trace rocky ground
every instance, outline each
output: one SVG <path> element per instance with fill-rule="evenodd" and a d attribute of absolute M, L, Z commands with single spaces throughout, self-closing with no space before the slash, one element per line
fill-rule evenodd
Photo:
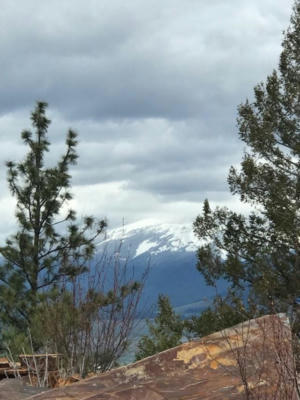
<path fill-rule="evenodd" d="M 290 323 L 284 314 L 261 317 L 213 334 L 199 340 L 188 342 L 140 361 L 75 383 L 52 390 L 38 389 L 31 388 L 14 379 L 0 381 L 0 400 L 103 400 L 230 400 L 243 400 L 247 398 L 246 391 L 248 390 L 253 399 L 276 400 L 299 400 L 295 384 L 295 372 L 292 354 Z"/>
<path fill-rule="evenodd" d="M 249 390 L 253 399 L 275 400 L 298 400 L 298 396 L 293 383 L 294 379 L 292 367 L 291 334 L 288 319 L 283 315 L 272 315 L 249 321 L 226 330 L 208 336 L 200 340 L 186 343 L 130 365 L 119 368 L 92 378 L 83 380 L 75 384 L 33 396 L 31 400 L 168 400 L 243 400 L 247 397 L 241 374 L 246 371 L 245 379 Z"/>
<path fill-rule="evenodd" d="M 18 379 L 5 379 L 0 381 L 0 400 L 21 400 L 26 399 L 48 389 L 42 388 L 37 388 L 30 386 L 26 385 L 25 383 Z"/>

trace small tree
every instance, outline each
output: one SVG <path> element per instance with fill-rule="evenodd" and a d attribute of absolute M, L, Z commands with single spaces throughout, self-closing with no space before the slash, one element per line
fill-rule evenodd
<path fill-rule="evenodd" d="M 296 316 L 297 299 L 300 293 L 300 135 L 300 1 L 296 0 L 290 27 L 285 35 L 278 71 L 274 71 L 267 79 L 266 84 L 261 83 L 254 88 L 254 102 L 247 101 L 239 107 L 238 127 L 241 140 L 246 144 L 248 149 L 244 156 L 240 170 L 231 167 L 228 179 L 231 192 L 240 196 L 241 201 L 253 206 L 253 211 L 247 216 L 222 208 L 211 210 L 208 200 L 204 202 L 202 215 L 198 216 L 194 224 L 195 234 L 202 239 L 207 239 L 207 244 L 198 249 L 198 268 L 210 285 L 220 278 L 225 278 L 233 288 L 246 288 L 252 292 L 262 310 L 281 311 L 292 311 Z"/>
<path fill-rule="evenodd" d="M 50 352 L 58 353 L 62 355 L 60 367 L 64 374 L 69 375 L 78 373 L 83 376 L 90 372 L 103 372 L 116 365 L 119 359 L 128 347 L 130 340 L 130 335 L 137 322 L 138 307 L 144 283 L 148 273 L 147 267 L 137 283 L 135 279 L 135 270 L 130 264 L 128 258 L 124 260 L 120 256 L 120 246 L 115 252 L 109 253 L 105 250 L 102 254 L 97 256 L 88 272 L 76 277 L 68 284 L 68 288 L 61 288 L 38 307 L 32 324 L 31 331 L 33 337 L 43 337 L 43 346 Z"/>
<path fill-rule="evenodd" d="M 158 302 L 158 313 L 154 320 L 154 324 L 147 321 L 149 331 L 149 335 L 141 338 L 138 344 L 138 350 L 136 353 L 136 360 L 139 360 L 167 349 L 179 345 L 181 342 L 183 331 L 183 324 L 179 316 L 173 310 L 168 297 L 163 295 L 159 295 Z"/>
<path fill-rule="evenodd" d="M 37 306 L 44 297 L 63 280 L 67 281 L 81 274 L 85 269 L 86 261 L 90 259 L 94 252 L 94 242 L 106 226 L 104 221 L 97 222 L 91 217 L 86 217 L 81 227 L 75 223 L 75 211 L 69 210 L 63 217 L 62 212 L 67 202 L 71 200 L 69 167 L 75 163 L 78 156 L 76 152 L 77 135 L 70 129 L 66 138 L 66 151 L 55 167 L 45 167 L 45 155 L 49 150 L 50 145 L 47 139 L 47 132 L 50 121 L 45 114 L 47 104 L 39 101 L 31 115 L 34 134 L 26 130 L 22 132 L 22 138 L 28 149 L 27 157 L 22 161 L 18 163 L 7 161 L 9 189 L 17 201 L 16 216 L 19 230 L 6 241 L 6 245 L 0 248 L 0 253 L 3 259 L 0 269 L 0 319 L 3 326 L 10 326 L 22 330 L 30 324 L 34 312 Z"/>
<path fill-rule="evenodd" d="M 239 377 L 243 386 L 244 395 L 246 400 L 294 400 L 299 399 L 300 394 L 296 366 L 296 361 L 293 352 L 293 341 L 289 321 L 284 313 L 275 315 L 270 315 L 244 322 L 230 329 L 221 332 L 225 347 L 229 353 L 229 357 L 233 359 L 236 368 L 230 369 L 226 366 L 222 366 L 227 373 L 232 374 Z"/>

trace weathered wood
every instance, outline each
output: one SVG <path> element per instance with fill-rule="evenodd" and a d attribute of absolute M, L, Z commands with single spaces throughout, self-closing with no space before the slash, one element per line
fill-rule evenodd
<path fill-rule="evenodd" d="M 21 365 L 22 368 L 28 368 L 32 371 L 36 371 L 37 368 L 39 372 L 47 370 L 50 371 L 54 371 L 58 370 L 59 358 L 60 360 L 61 355 L 59 354 L 20 354 L 19 358 Z"/>
<path fill-rule="evenodd" d="M 8 367 L 10 368 L 0 368 L 0 380 L 2 375 L 4 377 L 9 376 L 7 377 L 11 376 L 13 377 L 19 374 L 20 375 L 26 375 L 28 374 L 28 370 L 25 368 L 15 368 Z"/>
<path fill-rule="evenodd" d="M 10 368 L 10 364 L 8 359 L 5 357 L 0 357 L 0 368 Z"/>

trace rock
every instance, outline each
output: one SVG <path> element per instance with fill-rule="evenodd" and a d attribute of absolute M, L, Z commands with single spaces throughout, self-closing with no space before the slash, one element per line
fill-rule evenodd
<path fill-rule="evenodd" d="M 208 336 L 200 340 L 188 342 L 181 345 L 127 366 L 121 367 L 95 377 L 90 378 L 69 386 L 33 396 L 31 400 L 168 400 L 227 400 L 232 399 L 239 400 L 246 399 L 246 391 L 252 391 L 253 399 L 260 398 L 267 400 L 297 400 L 292 379 L 293 363 L 291 347 L 291 333 L 287 317 L 283 315 L 267 316 L 241 324 L 229 329 Z"/>
<path fill-rule="evenodd" d="M 18 379 L 5 379 L 0 382 L 0 400 L 20 400 L 27 399 L 33 395 L 38 393 L 45 392 L 46 388 L 35 388 L 31 386 L 26 385 L 22 380 Z"/>

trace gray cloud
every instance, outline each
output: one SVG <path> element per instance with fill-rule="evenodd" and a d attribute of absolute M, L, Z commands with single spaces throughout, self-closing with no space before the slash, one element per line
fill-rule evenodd
<path fill-rule="evenodd" d="M 53 122 L 49 131 L 53 151 L 48 155 L 48 162 L 52 164 L 63 151 L 65 133 L 70 126 L 79 132 L 79 164 L 72 170 L 75 193 L 81 201 L 73 203 L 82 211 L 104 212 L 115 221 L 123 214 L 134 220 L 148 215 L 169 218 L 174 211 L 176 219 L 193 219 L 201 201 L 207 196 L 217 203 L 228 202 L 230 197 L 226 185 L 226 177 L 229 166 L 240 162 L 243 146 L 238 140 L 235 122 L 237 105 L 252 95 L 252 87 L 263 79 L 277 66 L 283 30 L 288 24 L 292 1 L 272 0 L 241 0 L 200 2 L 196 0 L 103 1 L 91 0 L 82 1 L 54 0 L 45 3 L 37 0 L 2 0 L 0 19 L 1 84 L 0 103 L 0 161 L 2 165 L 6 159 L 20 159 L 25 151 L 19 137 L 19 131 L 30 126 L 29 115 L 36 99 L 44 99 L 50 103 L 49 114 Z M 0 199 L 0 215 L 8 204 L 7 199 L 8 193 L 4 190 Z M 0 181 L 4 181 L 6 172 L 3 168 L 0 172 Z"/>
<path fill-rule="evenodd" d="M 202 199 L 198 192 L 221 191 L 226 191 L 226 176 L 230 163 L 237 161 L 240 157 L 241 147 L 237 140 L 224 141 L 226 133 L 212 123 L 206 127 L 198 121 L 180 122 L 169 122 L 164 120 L 140 121 L 138 125 L 130 121 L 122 127 L 126 132 L 131 132 L 131 136 L 108 139 L 102 142 L 82 142 L 79 149 L 81 154 L 79 166 L 74 170 L 73 177 L 76 184 L 90 184 L 98 182 L 126 181 L 128 187 L 151 192 L 166 198 L 176 196 L 184 199 Z"/>
<path fill-rule="evenodd" d="M 270 57 L 278 51 L 282 24 L 288 14 L 287 3 L 284 8 L 279 0 L 274 2 L 270 11 L 270 1 L 258 2 L 234 1 L 226 5 L 219 1 L 211 2 L 205 6 L 195 1 L 168 0 L 162 3 L 155 0 L 148 2 L 129 1 L 125 6 L 121 0 L 97 2 L 90 0 L 85 2 L 53 1 L 49 3 L 26 0 L 22 8 L 17 1 L 3 1 L 4 12 L 0 21 L 2 37 L 0 49 L 2 55 L 0 108 L 4 111 L 28 105 L 38 98 L 47 98 L 52 105 L 73 119 L 79 118 L 156 117 L 178 118 L 213 113 L 231 102 L 235 103 L 241 99 L 241 81 L 248 84 L 264 77 L 270 66 Z M 259 56 L 259 63 L 254 61 Z M 262 34 L 266 41 L 261 40 Z"/>

